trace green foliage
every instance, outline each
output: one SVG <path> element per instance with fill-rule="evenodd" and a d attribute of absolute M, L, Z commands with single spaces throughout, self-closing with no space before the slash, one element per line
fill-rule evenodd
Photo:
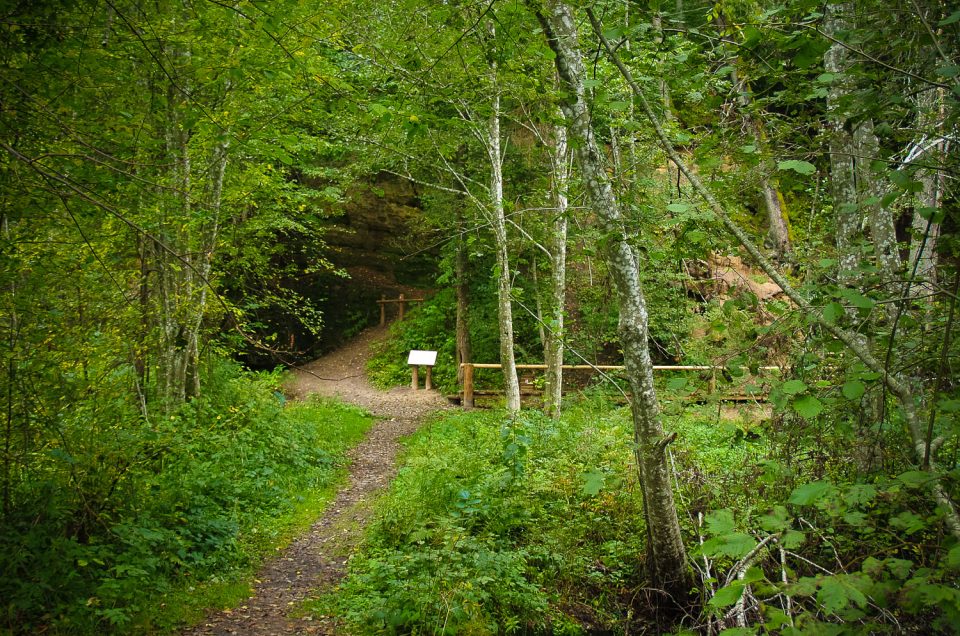
<path fill-rule="evenodd" d="M 346 619 L 355 633 L 435 631 L 439 633 L 483 632 L 578 633 L 577 620 L 586 611 L 596 625 L 629 625 L 628 608 L 620 604 L 618 588 L 635 584 L 642 570 L 642 505 L 630 465 L 627 424 L 621 414 L 576 407 L 557 423 L 530 411 L 509 422 L 498 412 L 449 413 L 418 432 L 410 441 L 403 464 L 388 496 L 378 504 L 377 514 L 361 553 L 350 561 L 350 575 L 339 591 L 319 603 L 320 612 L 333 611 Z"/>
<path fill-rule="evenodd" d="M 198 586 L 210 580 L 229 581 L 245 572 L 281 541 L 298 510 L 330 486 L 345 463 L 345 450 L 356 442 L 369 425 L 369 419 L 357 410 L 319 401 L 285 406 L 276 374 L 249 375 L 222 363 L 212 375 L 207 396 L 190 402 L 175 414 L 144 423 L 134 418 L 102 423 L 91 419 L 92 405 L 80 401 L 73 410 L 77 420 L 63 421 L 58 442 L 48 447 L 49 462 L 32 465 L 32 479 L 16 484 L 13 495 L 20 504 L 0 525 L 3 613 L 3 626 L 24 633 L 48 628 L 66 632 L 128 632 L 133 625 L 158 620 L 159 599 L 185 585 Z"/>
<path fill-rule="evenodd" d="M 451 310 L 453 291 L 448 289 L 438 293 L 410 311 L 404 320 L 390 324 L 390 336 L 380 344 L 368 361 L 367 370 L 373 383 L 382 388 L 409 384 L 411 371 L 407 363 L 409 350 L 434 350 L 438 352 L 436 365 L 433 370 L 433 384 L 442 392 L 456 393 L 457 376 L 455 353 L 454 315 Z"/>

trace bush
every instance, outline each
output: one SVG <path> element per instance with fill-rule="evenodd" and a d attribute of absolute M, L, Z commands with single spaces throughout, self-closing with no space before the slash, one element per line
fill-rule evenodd
<path fill-rule="evenodd" d="M 0 524 L 0 592 L 4 612 L 0 624 L 21 634 L 47 630 L 77 633 L 127 631 L 136 623 L 151 622 L 162 595 L 212 579 L 226 580 L 250 567 L 278 542 L 300 508 L 332 484 L 345 464 L 345 450 L 359 439 L 371 421 L 356 409 L 318 400 L 285 406 L 276 373 L 249 374 L 225 363 L 217 369 L 204 397 L 190 402 L 175 415 L 144 422 L 132 418 L 94 427 L 82 420 L 88 411 L 82 403 L 73 412 L 78 421 L 62 423 L 63 445 L 48 451 L 48 464 L 34 467 L 39 478 L 23 485 L 31 494 L 17 493 L 22 504 Z"/>

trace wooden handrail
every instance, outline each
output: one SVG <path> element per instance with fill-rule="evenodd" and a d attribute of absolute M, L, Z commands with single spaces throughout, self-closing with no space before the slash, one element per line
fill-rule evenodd
<path fill-rule="evenodd" d="M 697 365 L 654 365 L 652 370 L 669 371 L 694 371 L 717 370 L 727 368 L 723 366 Z M 573 370 L 621 370 L 625 368 L 623 365 L 561 365 L 562 369 Z M 498 369 L 502 368 L 502 364 L 498 363 L 461 363 L 461 367 L 471 366 L 475 368 L 494 369 Z M 547 368 L 547 364 L 516 364 L 515 368 L 519 369 L 542 370 Z M 779 370 L 782 368 L 775 366 L 764 366 L 758 368 L 761 370 Z"/>
<path fill-rule="evenodd" d="M 465 408 L 471 408 L 475 405 L 474 394 L 474 369 L 502 369 L 502 363 L 461 363 L 460 366 L 463 370 L 463 384 L 461 404 Z M 713 371 L 708 392 L 713 393 L 715 389 L 715 383 L 716 371 L 726 367 L 713 365 L 653 365 L 653 371 Z M 560 365 L 563 370 L 588 370 L 611 371 L 624 369 L 624 365 Z M 515 364 L 516 369 L 543 370 L 548 366 L 544 364 Z M 778 366 L 763 366 L 758 369 L 764 371 L 781 370 Z"/>
<path fill-rule="evenodd" d="M 398 298 L 394 299 L 387 299 L 384 293 L 382 294 L 380 299 L 376 301 L 380 307 L 380 326 L 384 326 L 386 323 L 386 312 L 385 308 L 387 304 L 395 303 L 399 303 L 398 320 L 403 320 L 405 313 L 405 306 L 407 302 L 423 302 L 425 298 L 405 298 L 404 294 L 400 293 Z"/>

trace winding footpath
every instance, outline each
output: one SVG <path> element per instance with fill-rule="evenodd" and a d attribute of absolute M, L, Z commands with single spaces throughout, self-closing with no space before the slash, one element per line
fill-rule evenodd
<path fill-rule="evenodd" d="M 272 636 L 302 634 L 336 634 L 336 624 L 331 618 L 290 618 L 289 613 L 308 596 L 330 590 L 343 578 L 349 556 L 359 543 L 371 510 L 370 505 L 395 476 L 399 439 L 414 432 L 427 415 L 449 406 L 436 392 L 413 391 L 408 387 L 379 391 L 367 382 L 365 370 L 372 345 L 386 336 L 386 328 L 378 327 L 366 331 L 340 349 L 297 370 L 286 390 L 294 399 L 303 399 L 312 394 L 334 397 L 363 408 L 378 418 L 365 439 L 350 452 L 349 480 L 306 534 L 298 538 L 258 573 L 253 595 L 240 607 L 211 614 L 199 625 L 182 632 L 183 636 Z"/>

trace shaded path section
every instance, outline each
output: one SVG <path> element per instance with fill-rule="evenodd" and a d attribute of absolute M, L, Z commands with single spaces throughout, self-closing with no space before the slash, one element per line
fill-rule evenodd
<path fill-rule="evenodd" d="M 366 379 L 365 366 L 370 354 L 370 347 L 386 335 L 385 328 L 378 327 L 364 332 L 342 348 L 297 370 L 286 389 L 293 398 L 302 399 L 312 394 L 320 394 L 363 407 L 379 418 L 364 441 L 350 452 L 349 483 L 337 493 L 320 519 L 315 522 L 308 533 L 300 537 L 258 573 L 253 595 L 240 607 L 212 614 L 199 625 L 181 633 L 186 636 L 334 634 L 334 625 L 323 621 L 289 618 L 289 611 L 309 595 L 329 589 L 343 577 L 348 556 L 359 542 L 370 510 L 369 503 L 394 478 L 400 438 L 414 432 L 427 414 L 447 407 L 446 401 L 436 393 L 396 387 L 388 391 L 378 391 Z"/>

